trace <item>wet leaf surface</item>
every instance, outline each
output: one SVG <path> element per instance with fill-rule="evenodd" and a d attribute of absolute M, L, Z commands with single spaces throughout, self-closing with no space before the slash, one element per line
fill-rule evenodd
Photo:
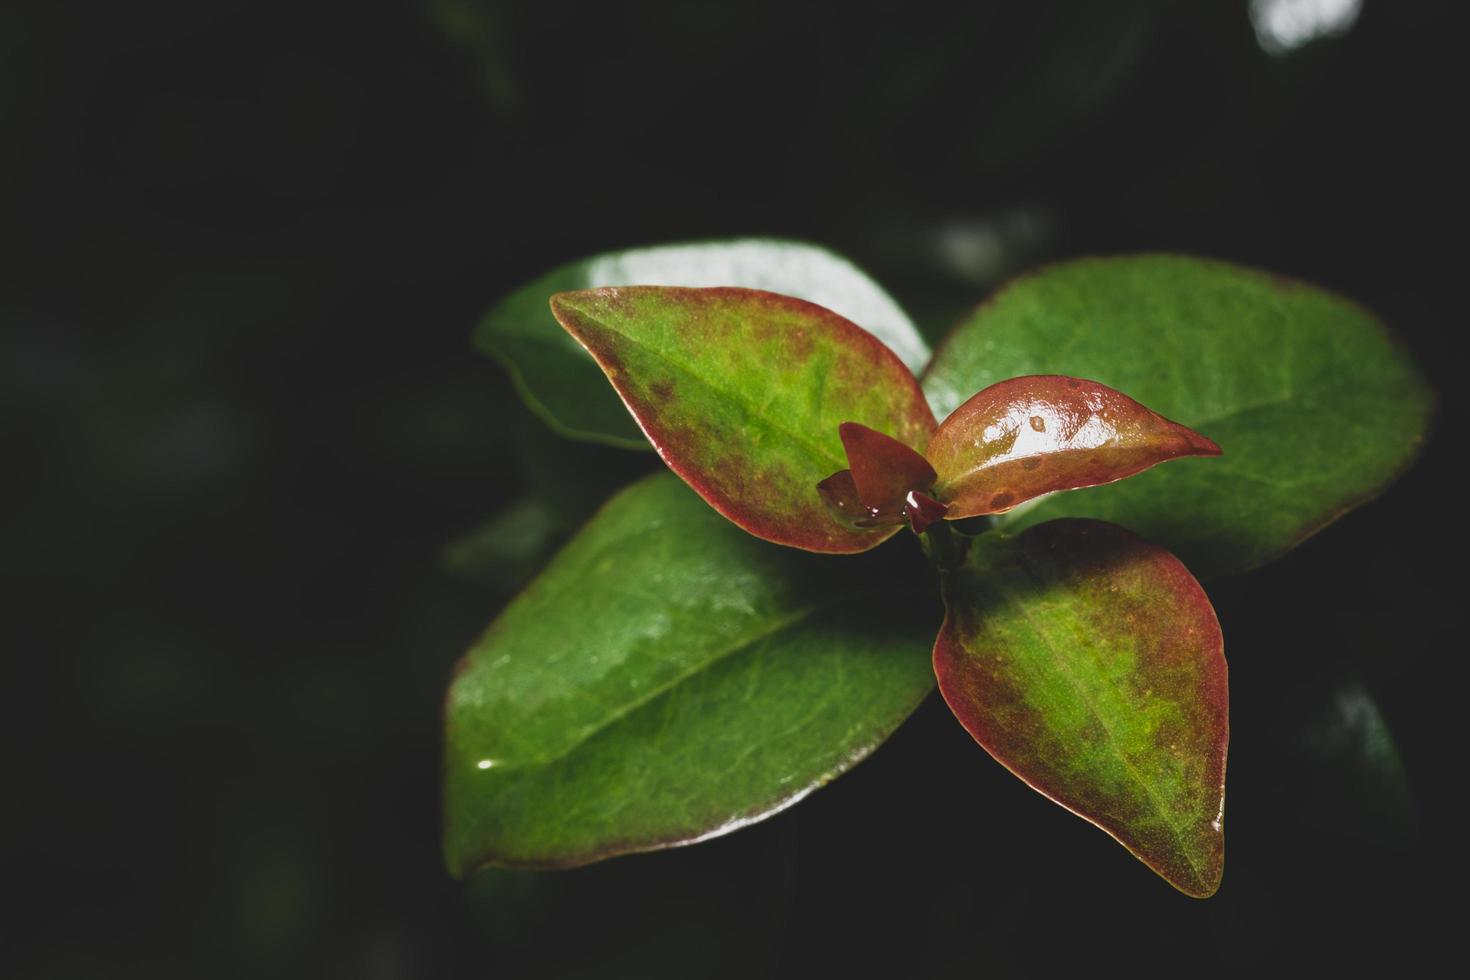
<path fill-rule="evenodd" d="M 1190 455 L 1219 455 L 1220 447 L 1187 428 L 1162 417 L 1122 393 L 1092 381 L 1064 376 L 1026 376 L 999 382 L 974 395 L 943 421 L 925 453 L 940 476 L 934 496 L 949 505 L 951 519 L 1001 513 L 1040 495 L 1116 482 L 1164 461 Z"/>
<path fill-rule="evenodd" d="M 897 510 L 904 505 L 906 495 L 912 490 L 929 490 L 937 478 L 934 468 L 916 450 L 889 436 L 857 423 L 845 422 L 838 429 L 852 471 L 854 486 L 863 505 L 872 510 L 882 511 Z"/>
<path fill-rule="evenodd" d="M 1372 314 L 1350 301 L 1303 283 L 1217 262 L 1164 254 L 1075 261 L 1048 267 L 1005 286 L 962 323 L 941 347 L 923 382 L 937 413 L 947 413 L 987 385 L 1025 374 L 1064 374 L 1095 379 L 1217 442 L 1226 452 L 1219 460 L 1185 460 L 1109 486 L 1047 498 L 1002 517 L 1002 524 L 1015 529 L 1062 516 L 1089 516 L 1118 523 L 1171 550 L 1203 577 L 1237 573 L 1274 559 L 1352 508 L 1373 497 L 1416 457 L 1430 419 L 1432 395 L 1412 362 Z"/>

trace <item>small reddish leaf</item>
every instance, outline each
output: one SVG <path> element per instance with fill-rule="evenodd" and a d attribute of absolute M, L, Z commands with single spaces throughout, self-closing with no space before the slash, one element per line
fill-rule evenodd
<path fill-rule="evenodd" d="M 906 519 L 902 505 L 880 509 L 867 507 L 859 497 L 851 470 L 841 470 L 817 484 L 817 490 L 833 515 L 843 524 L 855 528 L 870 528 L 902 525 Z"/>
<path fill-rule="evenodd" d="M 880 526 L 903 524 L 903 515 L 898 511 L 883 512 L 868 508 L 859 497 L 851 470 L 841 470 L 817 484 L 817 490 L 835 517 L 845 525 L 857 528 L 870 528 Z"/>
<path fill-rule="evenodd" d="M 917 490 L 908 493 L 905 499 L 906 512 L 915 533 L 923 534 L 930 525 L 946 516 L 948 509 L 945 505 Z"/>
<path fill-rule="evenodd" d="M 925 454 L 939 475 L 934 496 L 950 506 L 950 519 L 1005 512 L 1025 501 L 1047 493 L 1112 483 L 1168 460 L 1189 455 L 1217 455 L 1222 451 L 1212 440 L 1155 413 L 1120 392 L 1093 381 L 1057 375 L 1018 377 L 992 385 L 970 398 L 942 422 Z"/>
<path fill-rule="evenodd" d="M 893 434 L 910 448 L 925 445 L 936 424 L 915 378 L 893 352 L 868 333 L 830 310 L 795 298 L 751 289 L 632 286 L 556 294 L 550 302 L 556 318 L 594 357 L 659 454 L 671 468 L 720 513 L 750 533 L 770 541 L 817 552 L 850 553 L 868 550 L 894 533 L 894 527 L 860 527 L 833 514 L 814 488 L 841 467 L 845 457 L 837 426 L 852 419 Z"/>
<path fill-rule="evenodd" d="M 839 520 L 854 527 L 858 526 L 856 522 L 870 516 L 867 509 L 859 498 L 851 470 L 844 469 L 835 473 L 817 484 L 817 490 L 829 508 Z"/>
<path fill-rule="evenodd" d="M 934 468 L 917 451 L 890 436 L 855 422 L 843 422 L 839 430 L 859 499 L 869 509 L 880 512 L 901 509 L 910 490 L 930 490 L 937 478 Z"/>
<path fill-rule="evenodd" d="M 1204 898 L 1217 890 L 1223 869 L 1224 774 L 1228 739 L 1227 671 L 1219 625 L 1206 595 L 1185 567 L 1169 553 L 1114 525 L 1070 518 L 1039 525 L 1014 538 L 992 533 L 975 541 L 963 566 L 945 575 L 946 618 L 934 650 L 934 666 L 942 695 L 961 723 L 993 757 L 1035 789 L 1104 830 L 1182 892 Z"/>

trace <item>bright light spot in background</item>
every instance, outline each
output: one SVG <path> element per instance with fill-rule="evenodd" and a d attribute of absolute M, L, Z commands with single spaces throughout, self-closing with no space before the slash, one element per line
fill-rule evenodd
<path fill-rule="evenodd" d="M 1363 0 L 1250 0 L 1249 15 L 1259 44 L 1263 50 L 1272 55 L 1284 55 L 1311 41 L 1325 37 L 1341 36 L 1352 29 L 1361 11 Z"/>
<path fill-rule="evenodd" d="M 477 762 L 477 767 L 482 770 L 490 769 L 495 764 L 493 759 L 484 759 Z"/>
<path fill-rule="evenodd" d="M 943 269 L 964 281 L 981 286 L 991 285 L 1025 264 L 1032 255 L 1042 250 L 1052 234 L 1054 224 L 1047 212 L 1035 207 L 1020 207 L 977 217 L 953 217 L 933 233 L 931 248 Z"/>

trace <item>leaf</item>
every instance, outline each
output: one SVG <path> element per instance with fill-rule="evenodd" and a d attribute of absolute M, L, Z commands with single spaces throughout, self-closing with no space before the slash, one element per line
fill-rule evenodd
<path fill-rule="evenodd" d="M 938 473 L 935 497 L 949 505 L 950 520 L 1003 512 L 1042 494 L 1105 484 L 1126 478 L 1163 461 L 1189 455 L 1219 455 L 1220 447 L 1187 428 L 1162 417 L 1121 393 L 1091 381 L 1061 375 L 1018 377 L 994 384 L 967 400 L 941 423 L 925 454 Z"/>
<path fill-rule="evenodd" d="M 942 518 L 948 508 L 921 492 L 931 488 L 937 477 L 933 469 L 922 455 L 900 441 L 857 423 L 845 422 L 838 429 L 851 468 L 833 474 L 819 483 L 817 489 L 831 512 L 839 522 L 859 529 L 909 523 L 919 535 L 934 521 Z"/>
<path fill-rule="evenodd" d="M 553 548 L 563 540 L 570 529 L 552 506 L 539 496 L 524 496 L 510 503 L 478 528 L 450 543 L 441 554 L 441 565 L 460 580 L 484 585 L 502 594 L 515 592 L 550 555 Z"/>
<path fill-rule="evenodd" d="M 992 756 L 1038 791 L 1108 832 L 1151 868 L 1186 894 L 1205 898 L 1217 889 L 1223 866 L 1224 771 L 1228 739 L 1226 666 L 1219 627 L 1206 595 L 1182 564 L 1167 552 L 1118 527 L 1095 521 L 1071 519 L 1036 526 L 1015 537 L 988 534 L 975 542 L 965 564 L 945 578 L 947 616 L 934 649 L 934 666 L 942 695 L 962 724 Z"/>
<path fill-rule="evenodd" d="M 902 516 L 899 512 L 886 513 L 868 508 L 861 501 L 851 469 L 844 469 L 819 482 L 816 488 L 832 514 L 837 520 L 855 527 L 874 527 L 886 524 L 902 524 Z"/>
<path fill-rule="evenodd" d="M 509 295 L 489 312 L 474 334 L 479 347 L 505 364 L 522 398 L 555 430 L 563 435 L 638 449 L 649 448 L 641 431 L 600 377 L 598 369 L 583 349 L 559 327 L 546 306 L 554 293 L 607 286 L 658 285 L 696 287 L 741 286 L 795 296 L 834 310 L 880 338 L 914 373 L 920 371 L 929 358 L 929 351 L 909 318 L 879 286 L 849 261 L 824 249 L 799 242 L 754 238 L 671 245 L 604 254 L 565 265 Z"/>
<path fill-rule="evenodd" d="M 460 876 L 487 862 L 515 866 L 571 866 L 619 854 L 687 843 L 727 832 L 776 812 L 853 766 L 888 736 L 933 687 L 927 655 L 937 615 L 889 555 L 835 562 L 758 541 L 721 519 L 673 476 L 661 472 L 620 493 L 580 532 L 470 650 L 452 683 L 446 705 L 446 855 L 451 871 Z"/>
<path fill-rule="evenodd" d="M 1226 452 L 1219 460 L 1186 460 L 1084 493 L 1048 497 L 1000 519 L 1013 530 L 1060 516 L 1089 516 L 1120 523 L 1175 552 L 1202 576 L 1233 574 L 1271 561 L 1355 506 L 1377 495 L 1417 455 L 1431 413 L 1431 395 L 1416 368 L 1373 315 L 1350 301 L 1300 283 L 1217 262 L 1175 256 L 1151 255 L 1075 261 L 1046 268 L 1003 288 L 961 324 L 941 347 L 923 380 L 934 410 L 945 415 L 979 389 L 1021 374 L 1064 374 L 1094 379 L 1215 440 Z"/>
<path fill-rule="evenodd" d="M 869 549 L 893 534 L 894 528 L 861 529 L 836 519 L 817 492 L 817 484 L 842 467 L 845 457 L 838 429 L 848 419 L 888 432 L 911 447 L 925 445 L 935 424 L 916 379 L 896 357 L 872 336 L 831 311 L 802 300 L 754 290 L 730 288 L 625 287 L 559 294 L 552 299 L 552 310 L 564 327 L 590 350 L 665 462 L 721 513 L 752 534 L 774 542 L 819 552 L 850 553 Z"/>
<path fill-rule="evenodd" d="M 922 455 L 900 441 L 858 423 L 846 422 L 839 426 L 839 433 L 851 470 L 855 489 L 862 504 L 871 510 L 882 511 L 901 508 L 908 493 L 913 490 L 929 490 L 937 479 L 936 471 Z"/>
<path fill-rule="evenodd" d="M 1408 776 L 1394 736 L 1371 692 L 1358 679 L 1344 678 L 1325 688 L 1318 687 L 1308 692 L 1290 690 L 1291 700 L 1282 712 L 1290 730 L 1275 755 L 1290 775 L 1280 795 L 1293 802 L 1297 819 L 1313 827 L 1320 837 L 1344 836 L 1388 847 L 1410 847 L 1417 832 L 1418 814 Z"/>

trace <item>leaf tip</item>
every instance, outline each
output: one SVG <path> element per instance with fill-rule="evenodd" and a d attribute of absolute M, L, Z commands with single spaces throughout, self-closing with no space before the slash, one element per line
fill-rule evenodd
<path fill-rule="evenodd" d="M 587 291 L 561 291 L 551 295 L 549 299 L 549 306 L 554 316 L 560 321 L 564 323 L 565 317 L 577 311 L 574 299 L 582 295 Z"/>
<path fill-rule="evenodd" d="M 1188 897 L 1201 900 L 1209 899 L 1217 893 L 1221 885 L 1223 877 L 1223 861 L 1211 863 L 1202 869 L 1190 865 L 1187 870 L 1179 869 L 1167 869 L 1150 866 L 1154 871 L 1176 890 Z"/>
<path fill-rule="evenodd" d="M 1214 441 L 1208 437 L 1186 426 L 1176 423 L 1172 423 L 1177 426 L 1185 440 L 1186 450 L 1185 455 L 1204 456 L 1218 456 L 1223 454 L 1223 449 Z"/>
<path fill-rule="evenodd" d="M 1216 442 L 1195 432 L 1196 443 L 1195 444 L 1197 455 L 1210 456 L 1216 456 L 1223 455 L 1223 450 Z"/>

